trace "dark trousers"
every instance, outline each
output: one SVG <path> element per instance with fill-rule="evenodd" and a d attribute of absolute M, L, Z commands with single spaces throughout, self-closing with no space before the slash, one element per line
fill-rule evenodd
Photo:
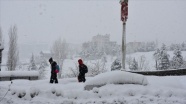
<path fill-rule="evenodd" d="M 86 81 L 85 76 L 85 74 L 79 74 L 78 77 L 78 81 L 81 82 L 85 82 Z"/>
<path fill-rule="evenodd" d="M 58 73 L 51 73 L 50 82 L 50 83 L 54 83 L 52 82 L 58 83 L 57 74 Z"/>

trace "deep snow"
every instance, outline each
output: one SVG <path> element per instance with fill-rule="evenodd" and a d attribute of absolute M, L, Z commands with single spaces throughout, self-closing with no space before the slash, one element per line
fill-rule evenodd
<path fill-rule="evenodd" d="M 85 83 L 79 83 L 76 78 L 69 78 L 59 79 L 59 84 L 49 84 L 49 79 L 43 80 L 32 81 L 24 80 L 13 80 L 9 91 L 3 100 L 1 100 L 0 104 L 159 104 L 186 104 L 186 76 L 169 76 L 163 77 L 151 76 L 147 76 L 147 80 L 150 83 L 146 86 L 135 84 L 107 84 L 99 88 L 93 88 L 93 90 L 88 91 L 84 89 Z M 2 81 L 0 84 L 0 100 L 9 88 L 10 81 Z M 88 77 L 87 80 L 88 81 L 94 78 Z M 100 76 L 100 80 L 102 80 L 101 78 Z M 21 96 L 25 96 L 21 98 Z"/>

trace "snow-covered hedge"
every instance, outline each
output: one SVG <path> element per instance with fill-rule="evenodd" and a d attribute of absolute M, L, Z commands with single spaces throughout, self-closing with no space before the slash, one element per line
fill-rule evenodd
<path fill-rule="evenodd" d="M 5 77 L 18 76 L 24 77 L 27 76 L 39 76 L 39 72 L 37 71 L 0 71 L 0 77 Z"/>
<path fill-rule="evenodd" d="M 145 76 L 138 74 L 122 71 L 113 71 L 104 73 L 98 75 L 93 78 L 92 78 L 85 83 L 85 85 L 84 89 L 86 90 L 90 90 L 94 88 L 95 87 L 100 87 L 107 84 L 134 84 L 147 85 L 148 83 L 148 82 Z"/>
<path fill-rule="evenodd" d="M 8 81 L 18 79 L 22 79 L 33 80 L 37 80 L 39 77 L 39 72 L 37 71 L 0 71 L 0 81 Z"/>

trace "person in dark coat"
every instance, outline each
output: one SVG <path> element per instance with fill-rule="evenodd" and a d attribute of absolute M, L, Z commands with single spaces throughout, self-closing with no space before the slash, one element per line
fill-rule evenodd
<path fill-rule="evenodd" d="M 52 82 L 58 83 L 57 75 L 56 71 L 55 73 L 57 63 L 55 61 L 54 62 L 52 58 L 50 58 L 49 61 L 51 65 L 51 72 L 50 83 L 54 83 Z"/>
<path fill-rule="evenodd" d="M 89 72 L 88 71 L 88 69 L 86 65 L 82 63 L 84 62 L 80 59 L 78 60 L 79 66 L 79 70 L 78 81 L 81 82 L 85 82 L 86 81 L 85 77 L 85 73 Z"/>

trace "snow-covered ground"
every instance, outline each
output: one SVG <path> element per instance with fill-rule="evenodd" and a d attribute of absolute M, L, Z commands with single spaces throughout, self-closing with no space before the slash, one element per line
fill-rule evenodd
<path fill-rule="evenodd" d="M 103 86 L 98 88 L 94 88 L 90 91 L 84 90 L 85 84 L 87 83 L 79 83 L 76 78 L 69 78 L 59 79 L 59 84 L 50 84 L 49 79 L 33 81 L 23 80 L 13 80 L 11 85 L 11 81 L 4 81 L 0 82 L 0 104 L 186 104 L 186 76 L 169 76 L 163 77 L 151 76 L 147 76 L 148 83 L 149 84 L 145 86 L 136 84 L 107 84 Z M 95 78 L 89 77 L 87 81 L 94 79 Z M 4 96 L 8 90 L 7 94 L 4 98 Z M 100 81 L 103 79 L 100 77 Z M 111 77 L 107 80 L 112 79 Z M 121 76 L 117 76 L 121 78 Z"/>

